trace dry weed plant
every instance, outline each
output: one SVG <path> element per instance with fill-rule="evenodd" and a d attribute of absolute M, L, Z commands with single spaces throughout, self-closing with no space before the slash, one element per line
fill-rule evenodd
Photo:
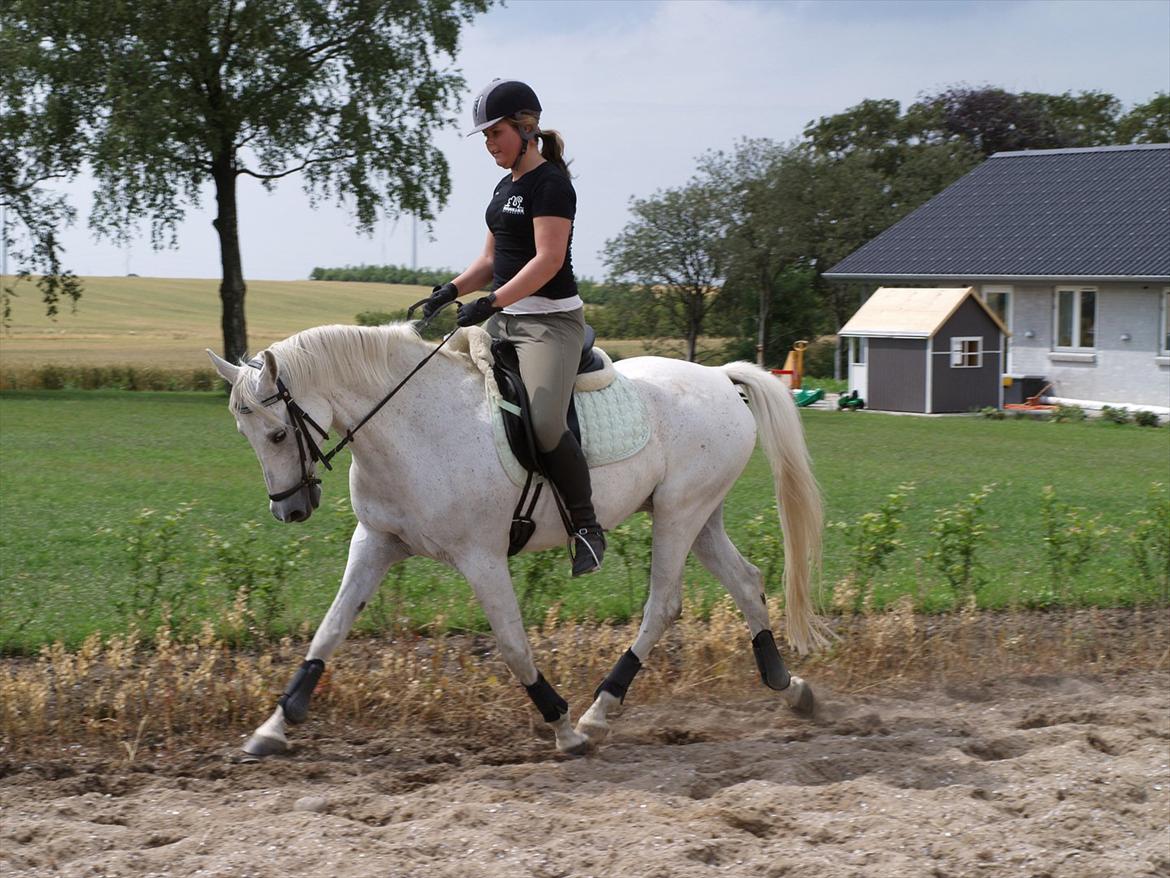
<path fill-rule="evenodd" d="M 37 659 L 10 659 L 0 665 L 0 743 L 5 754 L 49 752 L 74 743 L 119 753 L 128 763 L 153 750 L 168 750 L 210 739 L 225 743 L 249 732 L 267 714 L 303 653 L 304 642 L 285 638 L 261 652 L 236 649 L 207 622 L 196 637 L 180 642 L 166 624 L 154 633 L 150 649 L 138 631 L 104 640 L 94 634 L 72 653 L 59 644 L 44 648 Z M 895 686 L 908 680 L 987 679 L 1007 674 L 1166 668 L 1170 651 L 1170 610 L 990 613 L 977 611 L 972 599 L 954 614 L 917 614 L 909 597 L 884 612 L 863 611 L 833 618 L 838 639 L 830 651 L 792 662 L 796 672 L 845 692 Z M 333 660 L 314 697 L 315 719 L 370 728 L 424 726 L 497 735 L 542 725 L 495 652 L 491 638 L 480 635 L 421 636 L 400 631 L 396 636 L 352 643 Z M 704 613 L 692 602 L 653 654 L 631 692 L 636 704 L 677 697 L 730 697 L 760 693 L 746 626 L 729 598 Z M 637 624 L 611 625 L 561 620 L 555 605 L 530 633 L 538 664 L 580 713 L 598 683 L 636 636 Z M 770 606 L 774 619 L 782 618 L 778 598 Z"/>

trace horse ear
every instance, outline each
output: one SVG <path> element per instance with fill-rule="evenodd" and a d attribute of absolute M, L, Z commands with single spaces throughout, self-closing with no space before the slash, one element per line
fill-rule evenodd
<path fill-rule="evenodd" d="M 258 381 L 258 389 L 266 396 L 270 396 L 276 393 L 276 385 L 278 374 L 278 368 L 274 355 L 268 350 L 264 350 L 261 354 L 263 365 Z"/>
<path fill-rule="evenodd" d="M 234 384 L 238 374 L 240 367 L 232 364 L 220 357 L 210 349 L 205 349 L 214 366 L 218 374 L 227 382 Z"/>

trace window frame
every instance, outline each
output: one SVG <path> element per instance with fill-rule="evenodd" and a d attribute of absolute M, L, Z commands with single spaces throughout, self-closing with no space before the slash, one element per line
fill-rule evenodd
<path fill-rule="evenodd" d="M 1100 292 L 1098 286 L 1082 285 L 1062 285 L 1054 288 L 1053 301 L 1053 323 L 1052 350 L 1056 352 L 1095 353 L 1097 349 L 1097 326 L 1100 314 Z M 1072 328 L 1074 341 L 1079 342 L 1081 338 L 1081 321 L 1083 294 L 1092 292 L 1094 312 L 1092 328 L 1093 336 L 1093 344 L 1087 346 L 1082 344 L 1060 345 L 1060 302 L 1061 294 L 1066 292 L 1073 294 Z"/>
<path fill-rule="evenodd" d="M 982 336 L 951 336 L 950 341 L 950 369 L 978 369 L 983 367 L 984 345 L 984 340 Z M 962 344 L 971 342 L 975 343 L 974 351 L 963 349 Z M 974 363 L 963 362 L 972 356 L 976 359 Z"/>

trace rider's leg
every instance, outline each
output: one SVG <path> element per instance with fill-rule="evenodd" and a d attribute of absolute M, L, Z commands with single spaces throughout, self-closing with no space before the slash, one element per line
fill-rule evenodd
<path fill-rule="evenodd" d="M 529 396 L 535 437 L 544 468 L 563 499 L 573 527 L 575 544 L 573 574 L 577 576 L 599 569 L 605 548 L 605 539 L 595 514 L 588 466 L 580 445 L 567 427 L 566 415 L 573 390 L 584 337 L 584 318 L 581 310 L 517 317 L 509 314 L 506 324 L 508 337 L 516 346 L 520 368 Z"/>

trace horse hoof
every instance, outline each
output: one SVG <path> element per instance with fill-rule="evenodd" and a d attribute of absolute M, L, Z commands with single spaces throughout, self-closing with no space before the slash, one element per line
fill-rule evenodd
<path fill-rule="evenodd" d="M 610 728 L 608 725 L 591 722 L 584 716 L 578 723 L 575 729 L 577 733 L 585 736 L 591 744 L 598 745 L 604 742 L 607 738 L 610 732 Z"/>
<path fill-rule="evenodd" d="M 263 735 L 253 734 L 243 746 L 242 750 L 246 755 L 258 758 L 283 753 L 290 749 L 287 741 Z"/>
<path fill-rule="evenodd" d="M 798 715 L 811 717 L 815 709 L 815 698 L 811 687 L 807 682 L 794 677 L 792 681 L 792 686 L 799 687 L 793 698 L 789 703 L 790 709 Z"/>
<path fill-rule="evenodd" d="M 584 756 L 590 751 L 592 744 L 590 738 L 584 735 L 580 735 L 578 740 L 563 743 L 558 740 L 557 747 L 558 752 L 570 756 Z"/>

